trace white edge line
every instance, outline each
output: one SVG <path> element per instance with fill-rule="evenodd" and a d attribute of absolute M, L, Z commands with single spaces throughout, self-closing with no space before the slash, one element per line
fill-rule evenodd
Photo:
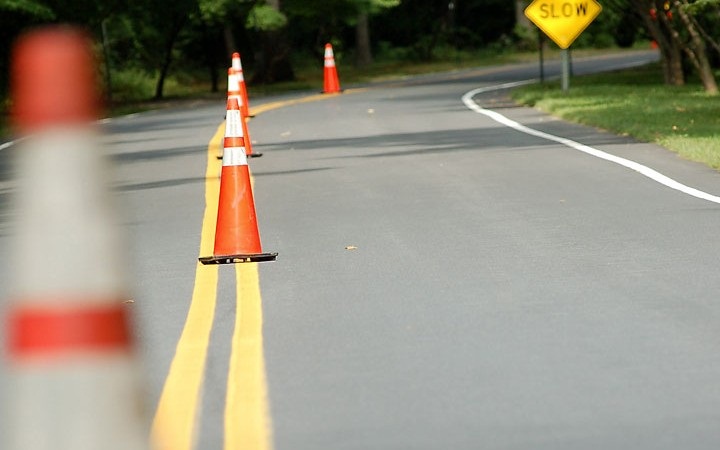
<path fill-rule="evenodd" d="M 17 139 L 6 142 L 0 145 L 0 151 L 2 151 L 13 146 L 14 145 L 18 144 L 29 137 L 29 136 L 24 136 Z M 114 118 L 104 118 L 96 121 L 93 123 L 104 124 L 111 123 Z M 126 117 L 130 118 L 135 116 L 139 113 L 130 114 L 122 117 Z"/>
<path fill-rule="evenodd" d="M 512 120 L 494 111 L 483 108 L 476 103 L 473 99 L 476 95 L 487 92 L 512 88 L 537 82 L 533 79 L 474 89 L 468 92 L 462 96 L 462 101 L 470 110 L 486 116 L 499 123 L 523 133 L 558 143 L 587 154 L 631 169 L 667 187 L 697 198 L 720 204 L 720 197 L 713 195 L 685 185 L 662 174 L 651 168 L 630 160 L 613 155 L 575 141 L 533 129 Z"/>
<path fill-rule="evenodd" d="M 28 138 L 28 136 L 18 137 L 17 139 L 6 142 L 0 145 L 0 151 L 4 150 L 20 143 L 26 139 Z"/>

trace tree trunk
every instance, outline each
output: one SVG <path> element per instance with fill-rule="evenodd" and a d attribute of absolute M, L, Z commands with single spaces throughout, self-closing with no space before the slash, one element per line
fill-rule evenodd
<path fill-rule="evenodd" d="M 683 69 L 682 56 L 682 52 L 677 40 L 673 38 L 669 25 L 662 9 L 658 8 L 654 18 L 652 17 L 647 3 L 641 2 L 633 2 L 637 12 L 643 20 L 647 29 L 655 42 L 657 43 L 661 56 L 661 62 L 663 70 L 664 78 L 666 84 L 679 86 L 685 84 L 685 77 Z"/>
<path fill-rule="evenodd" d="M 665 80 L 666 84 L 680 86 L 685 85 L 685 74 L 682 59 L 682 53 L 679 47 L 673 44 L 672 43 L 665 54 Z"/>
<path fill-rule="evenodd" d="M 369 32 L 369 23 L 368 12 L 364 11 L 359 13 L 357 19 L 356 30 L 356 64 L 361 67 L 366 66 L 372 63 L 372 57 Z"/>
<path fill-rule="evenodd" d="M 666 84 L 670 85 L 681 86 L 685 85 L 685 74 L 681 49 L 673 39 L 662 38 L 661 41 L 658 41 L 662 57 L 662 65 L 664 72 L 664 79 Z"/>
<path fill-rule="evenodd" d="M 250 81 L 253 84 L 262 84 L 283 81 L 291 81 L 295 79 L 294 72 L 289 59 L 290 49 L 287 43 L 287 38 L 283 30 L 267 32 L 262 33 L 262 39 L 261 50 L 256 54 L 255 65 L 255 70 Z"/>
<path fill-rule="evenodd" d="M 215 93 L 219 91 L 219 79 L 218 62 L 216 59 L 216 53 L 212 51 L 207 51 L 205 54 L 205 63 L 206 63 L 211 83 L 211 92 Z M 210 30 L 210 28 L 206 22 L 201 19 L 200 23 L 203 41 L 206 49 L 210 49 L 214 44 Z"/>
<path fill-rule="evenodd" d="M 284 27 L 279 30 L 261 32 L 261 49 L 256 55 L 256 67 L 252 79 L 249 81 L 253 84 L 261 84 L 282 81 L 291 81 L 295 79 L 294 72 L 289 58 L 290 52 L 290 47 Z M 267 0 L 268 5 L 279 11 L 281 7 L 280 0 Z"/>
<path fill-rule="evenodd" d="M 692 16 L 690 16 L 691 20 L 692 20 L 694 25 L 705 41 L 707 43 L 720 55 L 720 42 L 713 37 L 708 34 L 707 31 L 702 28 L 696 19 Z"/>
<path fill-rule="evenodd" d="M 683 4 L 687 4 L 687 1 L 682 2 L 676 0 L 675 4 L 678 14 L 690 37 L 690 44 L 686 46 L 685 50 L 691 62 L 697 71 L 706 92 L 711 95 L 718 95 L 718 87 L 709 61 L 707 55 L 707 49 L 704 40 L 703 40 L 690 17 L 683 8 Z"/>
<path fill-rule="evenodd" d="M 223 37 L 225 42 L 226 52 L 229 59 L 233 53 L 238 51 L 238 50 L 232 29 L 230 25 L 225 25 L 223 31 Z"/>
<path fill-rule="evenodd" d="M 185 22 L 184 17 L 176 20 L 175 24 L 170 29 L 166 40 L 164 49 L 163 60 L 160 70 L 159 77 L 156 86 L 154 100 L 159 100 L 163 98 L 164 84 L 172 62 L 172 53 L 176 42 Z"/>

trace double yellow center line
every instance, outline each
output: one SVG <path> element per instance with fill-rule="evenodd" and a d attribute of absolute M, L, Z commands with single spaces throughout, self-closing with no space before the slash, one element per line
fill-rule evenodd
<path fill-rule="evenodd" d="M 257 263 L 236 264 L 236 313 L 227 385 L 224 418 L 224 450 L 270 450 L 272 446 L 271 431 L 262 337 L 262 304 Z M 218 265 L 203 265 L 197 262 L 195 282 L 189 310 L 158 405 L 152 427 L 152 441 L 154 450 L 193 450 L 196 444 L 205 367 L 216 307 L 218 276 Z M 221 166 L 216 157 L 221 151 L 225 127 L 224 122 L 217 129 L 208 146 L 205 191 L 205 209 L 203 217 L 199 255 L 213 254 L 220 184 L 218 178 Z M 252 109 L 255 115 L 278 108 L 333 97 L 328 95 L 315 95 L 297 99 L 268 103 Z"/>
<path fill-rule="evenodd" d="M 262 341 L 262 314 L 258 272 L 256 263 L 236 265 L 236 314 L 226 394 L 225 419 L 225 450 L 236 449 L 269 450 L 271 445 Z M 196 441 L 205 364 L 214 317 L 217 294 L 218 265 L 203 265 L 197 262 L 195 283 L 189 311 L 159 402 L 152 428 L 152 439 L 156 450 L 192 450 Z M 224 133 L 224 123 L 218 127 L 208 147 L 205 197 L 206 203 L 201 234 L 200 255 L 212 254 L 219 195 L 219 182 L 217 175 L 221 165 L 216 158 Z"/>

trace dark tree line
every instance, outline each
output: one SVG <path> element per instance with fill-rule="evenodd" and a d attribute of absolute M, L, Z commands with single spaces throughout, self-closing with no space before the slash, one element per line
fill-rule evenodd
<path fill-rule="evenodd" d="M 66 22 L 84 25 L 96 38 L 99 55 L 103 56 L 106 84 L 113 83 L 113 73 L 131 68 L 155 76 L 155 98 L 163 98 L 167 75 L 178 68 L 204 71 L 217 91 L 232 51 L 240 51 L 251 83 L 269 83 L 294 79 L 294 56 L 303 54 L 321 61 L 324 42 L 331 42 L 339 53 L 360 66 L 371 64 L 378 53 L 389 53 L 402 58 L 428 60 L 447 48 L 474 50 L 492 46 L 498 49 L 508 47 L 531 48 L 536 35 L 523 19 L 522 12 L 529 0 L 142 0 L 0 0 L 0 80 L 0 95 L 6 91 L 10 43 L 23 29 L 45 23 Z M 631 45 L 637 35 L 644 35 L 657 42 L 663 57 L 663 70 L 668 84 L 683 84 L 690 72 L 698 73 L 708 92 L 717 92 L 712 73 L 712 64 L 720 53 L 720 0 L 599 0 L 604 9 L 602 14 L 583 34 L 576 45 Z"/>
<path fill-rule="evenodd" d="M 106 83 L 112 83 L 112 71 L 133 68 L 156 74 L 155 98 L 162 98 L 168 73 L 181 61 L 184 68 L 204 68 L 212 81 L 213 89 L 217 89 L 230 53 L 240 49 L 246 67 L 250 67 L 253 83 L 268 83 L 292 79 L 294 75 L 291 55 L 301 53 L 320 56 L 325 42 L 331 42 L 362 66 L 372 63 L 374 53 L 379 45 L 407 47 L 412 56 L 422 59 L 431 58 L 434 48 L 452 38 L 457 45 L 480 46 L 495 39 L 503 33 L 511 33 L 514 22 L 511 6 L 504 0 L 154 0 L 0 0 L 0 36 L 5 44 L 0 51 L 0 90 L 6 91 L 10 43 L 23 29 L 45 23 L 66 22 L 86 26 L 97 40 L 100 54 L 105 57 Z"/>

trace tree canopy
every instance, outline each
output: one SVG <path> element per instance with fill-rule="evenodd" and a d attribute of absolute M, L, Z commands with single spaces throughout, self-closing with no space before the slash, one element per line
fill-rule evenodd
<path fill-rule="evenodd" d="M 139 0 L 0 0 L 0 36 L 5 44 L 0 50 L 0 94 L 6 90 L 10 44 L 23 29 L 45 23 L 66 22 L 83 25 L 95 36 L 99 55 L 103 58 L 106 84 L 114 83 L 113 72 L 138 71 L 156 78 L 154 97 L 163 98 L 165 78 L 176 68 L 206 72 L 215 91 L 233 50 L 242 52 L 244 68 L 250 72 L 254 83 L 267 83 L 292 79 L 298 57 L 321 58 L 324 44 L 330 41 L 336 48 L 336 53 L 360 66 L 370 64 L 376 55 L 389 54 L 407 59 L 427 60 L 448 49 L 531 48 L 536 35 L 523 19 L 521 11 L 529 0 L 155 0 L 151 2 Z M 599 0 L 605 10 L 573 46 L 631 45 L 637 36 L 643 35 L 656 42 L 663 56 L 663 65 L 668 83 L 680 85 L 691 71 L 699 74 L 710 93 L 714 81 L 710 66 L 720 59 L 720 0 Z"/>

